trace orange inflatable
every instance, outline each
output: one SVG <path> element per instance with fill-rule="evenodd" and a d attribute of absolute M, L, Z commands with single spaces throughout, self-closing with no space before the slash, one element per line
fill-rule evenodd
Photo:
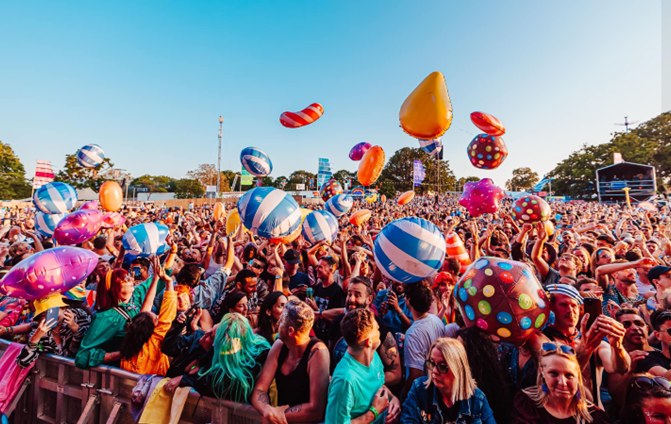
<path fill-rule="evenodd" d="M 100 186 L 99 195 L 99 202 L 103 209 L 109 212 L 114 212 L 118 211 L 121 207 L 123 202 L 123 192 L 119 184 L 115 181 L 107 181 Z"/>
<path fill-rule="evenodd" d="M 274 239 L 270 239 L 270 241 L 274 243 L 278 243 L 287 244 L 292 242 L 301 235 L 302 229 L 302 225 L 297 228 L 297 230 L 290 234 L 283 237 Z"/>
<path fill-rule="evenodd" d="M 430 140 L 442 136 L 450 127 L 452 120 L 452 107 L 444 76 L 439 72 L 433 72 L 422 81 L 417 87 L 406 99 L 400 109 L 399 118 L 401 126 L 406 133 L 417 139 Z"/>
<path fill-rule="evenodd" d="M 221 202 L 217 202 L 214 207 L 213 214 L 213 219 L 218 220 L 222 218 L 224 214 L 225 209 L 223 204 Z"/>
<path fill-rule="evenodd" d="M 464 246 L 463 242 L 456 232 L 453 231 L 447 235 L 446 240 L 446 256 L 452 258 L 456 259 L 461 265 L 460 273 L 464 273 L 471 264 L 470 257 Z"/>
<path fill-rule="evenodd" d="M 386 195 L 382 194 L 384 195 L 381 195 L 380 199 L 381 203 L 384 203 L 382 204 L 386 203 Z"/>
<path fill-rule="evenodd" d="M 415 196 L 415 192 L 411 190 L 400 195 L 397 201 L 398 206 L 399 205 L 405 205 L 412 201 L 413 200 Z"/>
<path fill-rule="evenodd" d="M 349 222 L 353 225 L 357 226 L 361 225 L 366 222 L 371 218 L 371 211 L 366 209 L 362 209 L 357 211 L 350 216 Z"/>
<path fill-rule="evenodd" d="M 357 176 L 360 183 L 364 186 L 368 186 L 374 183 L 379 177 L 383 169 L 385 161 L 385 151 L 379 146 L 374 146 L 367 150 L 359 164 Z"/>
<path fill-rule="evenodd" d="M 472 121 L 474 125 L 484 132 L 490 135 L 495 136 L 502 136 L 505 132 L 505 128 L 503 124 L 495 117 L 487 113 L 481 112 L 473 112 L 470 116 Z"/>

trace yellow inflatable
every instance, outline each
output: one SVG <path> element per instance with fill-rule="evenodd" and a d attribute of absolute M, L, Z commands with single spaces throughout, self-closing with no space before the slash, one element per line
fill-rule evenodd
<path fill-rule="evenodd" d="M 434 139 L 443 135 L 450 127 L 453 115 L 452 106 L 444 77 L 441 72 L 433 72 L 422 81 L 417 87 L 406 99 L 401 107 L 399 114 L 400 124 L 406 133 L 415 138 L 427 140 Z"/>
<path fill-rule="evenodd" d="M 223 217 L 225 209 L 223 204 L 221 202 L 217 202 L 214 207 L 213 214 L 213 219 L 218 220 Z"/>
<path fill-rule="evenodd" d="M 241 221 L 237 208 L 231 210 L 228 214 L 226 222 L 226 229 L 227 235 L 231 233 L 237 228 Z M 244 230 L 251 235 L 252 233 L 243 225 Z M 216 206 L 215 209 L 216 212 Z"/>
<path fill-rule="evenodd" d="M 301 223 L 302 225 L 304 221 L 306 217 L 306 216 L 313 212 L 312 210 L 304 208 L 300 208 L 301 212 Z"/>
<path fill-rule="evenodd" d="M 373 194 L 369 196 L 364 199 L 368 202 L 366 203 L 373 203 L 378 200 L 376 199 L 378 198 L 377 194 Z"/>

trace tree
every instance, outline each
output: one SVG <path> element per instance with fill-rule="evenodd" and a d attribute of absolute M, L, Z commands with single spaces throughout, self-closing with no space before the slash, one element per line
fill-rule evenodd
<path fill-rule="evenodd" d="M 538 174 L 527 167 L 514 169 L 512 173 L 513 174 L 512 179 L 506 182 L 506 188 L 511 191 L 522 191 L 527 190 L 531 188 L 539 181 Z"/>
<path fill-rule="evenodd" d="M 26 181 L 25 174 L 25 168 L 18 158 L 9 144 L 4 144 L 0 141 L 0 198 L 8 200 L 13 199 L 21 199 L 30 197 L 31 191 L 31 185 Z"/>
<path fill-rule="evenodd" d="M 358 180 L 357 179 L 357 174 L 353 172 L 350 172 L 346 170 L 340 170 L 338 171 L 332 175 L 332 178 L 338 181 L 344 187 L 345 183 L 347 179 L 351 179 L 353 182 Z"/>
<path fill-rule="evenodd" d="M 204 186 L 210 185 L 215 187 L 217 183 L 217 167 L 213 164 L 200 164 L 197 169 L 187 172 L 188 178 L 197 180 Z M 228 179 L 230 175 L 236 175 L 231 171 L 222 171 L 221 174 L 220 185 L 220 189 L 222 192 L 226 192 L 230 191 L 230 183 L 233 181 Z"/>
<path fill-rule="evenodd" d="M 314 184 L 313 187 L 316 187 L 317 181 L 317 176 L 314 174 L 303 170 L 299 170 L 292 173 L 289 178 L 286 190 L 296 190 L 296 184 L 305 184 L 306 189 L 308 188 L 309 180 L 312 179 Z"/>
<path fill-rule="evenodd" d="M 183 199 L 198 198 L 202 197 L 205 193 L 205 189 L 199 181 L 195 179 L 181 179 L 176 181 L 176 185 L 175 196 L 178 199 Z"/>
<path fill-rule="evenodd" d="M 267 176 L 262 178 L 261 186 L 266 187 L 276 187 L 275 182 L 273 178 L 269 176 Z"/>
<path fill-rule="evenodd" d="M 383 181 L 380 187 L 379 192 L 381 195 L 385 195 L 388 199 L 393 199 L 396 195 L 396 190 L 392 182 L 390 181 Z"/>
<path fill-rule="evenodd" d="M 165 176 L 158 176 L 144 175 L 138 178 L 137 178 L 131 182 L 131 185 L 138 188 L 147 188 L 149 193 L 148 200 L 152 193 L 157 193 L 174 192 L 176 187 L 175 180 L 169 177 Z"/>
<path fill-rule="evenodd" d="M 465 178 L 463 177 L 459 178 L 456 183 L 456 186 L 455 191 L 463 191 L 464 187 L 467 182 L 477 182 L 481 180 L 478 177 L 470 176 Z"/>
<path fill-rule="evenodd" d="M 56 174 L 55 181 L 65 182 L 78 189 L 90 188 L 97 192 L 102 184 L 106 181 L 113 180 L 117 177 L 113 172 L 114 165 L 109 158 L 105 158 L 101 164 L 94 168 L 86 168 L 79 165 L 76 154 L 66 155 L 64 168 Z"/>
<path fill-rule="evenodd" d="M 430 190 L 435 192 L 438 188 L 436 184 L 436 173 L 438 168 L 435 158 L 428 155 L 420 148 L 413 148 L 405 147 L 395 152 L 384 167 L 380 179 L 377 181 L 381 184 L 388 180 L 396 190 L 394 191 L 406 191 L 413 188 L 413 172 L 414 160 L 421 160 L 424 166 L 426 177 L 421 185 L 414 190 L 420 194 L 422 194 Z M 449 161 L 438 161 L 440 164 L 440 193 L 455 189 L 456 179 L 449 167 Z"/>

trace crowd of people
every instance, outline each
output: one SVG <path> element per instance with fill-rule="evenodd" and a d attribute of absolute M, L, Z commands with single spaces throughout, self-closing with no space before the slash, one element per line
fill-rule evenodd
<path fill-rule="evenodd" d="M 417 197 L 410 205 L 356 203 L 351 210 L 371 209 L 372 219 L 360 226 L 350 225 L 347 213 L 339 219 L 339 235 L 333 243 L 321 242 L 311 245 L 302 236 L 285 245 L 256 237 L 240 224 L 227 234 L 226 218 L 214 220 L 212 205 L 171 208 L 149 206 L 139 209 L 122 209 L 126 224 L 102 232 L 79 247 L 98 253 L 99 263 L 87 280 L 65 294 L 33 301 L 0 296 L 0 337 L 24 344 L 16 363 L 28 368 L 43 352 L 73 358 L 76 366 L 83 369 L 106 364 L 139 374 L 166 376 L 161 388 L 170 395 L 187 386 L 203 395 L 254 406 L 266 423 L 654 423 L 671 423 L 671 217 L 667 206 L 654 213 L 617 205 L 552 203 L 552 226 L 521 224 L 512 218 L 509 201 L 504 201 L 499 213 L 471 218 L 454 196 L 438 199 Z M 411 285 L 387 279 L 376 265 L 373 252 L 376 235 L 392 220 L 415 215 L 435 223 L 446 235 L 456 232 L 474 260 L 486 255 L 529 264 L 549 298 L 550 320 L 521 346 L 501 345 L 482 328 L 465 326 L 454 291 L 462 273 L 460 261 L 447 255 L 438 274 Z M 0 257 L 4 273 L 35 253 L 55 246 L 35 231 L 34 209 L 5 209 L 5 225 L 0 231 Z M 121 240 L 129 226 L 160 221 L 170 228 L 165 255 L 127 260 Z M 586 299 L 599 299 L 603 306 L 599 314 L 585 312 Z M 47 319 L 47 310 L 58 307 L 58 314 Z"/>

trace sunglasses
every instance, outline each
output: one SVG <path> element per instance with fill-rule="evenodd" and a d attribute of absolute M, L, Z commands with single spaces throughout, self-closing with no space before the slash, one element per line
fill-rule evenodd
<path fill-rule="evenodd" d="M 630 328 L 632 325 L 633 324 L 640 328 L 641 328 L 645 327 L 646 323 L 642 320 L 634 320 L 632 321 L 626 320 L 621 322 L 625 329 L 626 329 Z"/>
<path fill-rule="evenodd" d="M 445 374 L 449 371 L 449 367 L 445 364 L 437 364 L 432 361 L 433 360 L 427 359 L 425 362 L 425 366 L 428 370 L 432 371 L 434 368 L 437 369 L 438 373 L 441 374 Z"/>
<path fill-rule="evenodd" d="M 542 351 L 545 352 L 550 352 L 554 353 L 557 352 L 557 353 L 561 351 L 562 352 L 569 355 L 575 356 L 575 351 L 571 346 L 552 343 L 543 343 L 542 347 Z"/>
<path fill-rule="evenodd" d="M 651 378 L 643 376 L 639 376 L 632 379 L 631 386 L 644 391 L 651 390 L 655 385 L 661 388 L 666 391 L 671 391 L 671 384 L 666 378 L 662 377 L 657 377 Z"/>

